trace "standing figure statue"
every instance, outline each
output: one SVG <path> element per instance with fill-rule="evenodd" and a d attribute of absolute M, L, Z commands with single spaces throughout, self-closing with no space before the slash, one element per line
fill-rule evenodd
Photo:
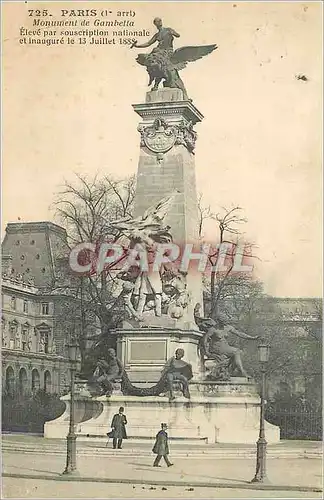
<path fill-rule="evenodd" d="M 201 349 L 203 356 L 209 360 L 213 360 L 214 362 L 212 367 L 209 371 L 207 378 L 214 380 L 226 380 L 237 371 L 242 377 L 249 377 L 244 369 L 241 357 L 241 351 L 239 348 L 229 345 L 227 338 L 230 333 L 244 339 L 253 340 L 258 339 L 258 336 L 251 336 L 238 330 L 230 325 L 225 325 L 224 319 L 218 316 L 217 321 L 210 318 L 203 318 L 196 315 L 196 322 L 200 329 L 206 332 L 201 343 Z"/>
<path fill-rule="evenodd" d="M 136 295 L 138 278 L 140 273 L 140 270 L 138 266 L 130 266 L 129 270 L 119 272 L 116 276 L 117 279 L 122 280 L 122 291 L 119 296 L 123 299 L 124 305 L 126 310 L 130 316 L 138 321 L 142 319 L 136 308 L 136 300 L 134 305 L 132 301 Z"/>
<path fill-rule="evenodd" d="M 102 357 L 97 361 L 97 365 L 89 385 L 91 385 L 94 383 L 100 386 L 101 391 L 102 395 L 106 395 L 110 396 L 113 391 L 113 384 L 117 379 L 122 377 L 123 369 L 122 365 L 116 356 L 115 350 L 111 347 L 107 352 L 107 360 Z"/>
<path fill-rule="evenodd" d="M 45 340 L 43 335 L 41 335 L 39 341 L 39 352 L 44 353 L 45 353 Z"/>
<path fill-rule="evenodd" d="M 21 337 L 18 329 L 17 327 L 15 338 L 15 349 L 21 349 Z"/>
<path fill-rule="evenodd" d="M 2 331 L 2 347 L 6 348 L 7 346 L 8 348 L 8 345 L 6 333 L 4 329 Z"/>
<path fill-rule="evenodd" d="M 139 54 L 136 59 L 139 64 L 146 67 L 149 75 L 149 86 L 154 82 L 152 90 L 157 90 L 160 82 L 163 80 L 163 87 L 182 89 L 183 94 L 183 99 L 188 100 L 187 92 L 183 83 L 179 75 L 179 70 L 186 68 L 187 62 L 195 61 L 210 53 L 217 48 L 217 45 L 195 46 L 186 46 L 173 51 L 173 39 L 181 37 L 174 29 L 163 27 L 161 18 L 155 18 L 153 23 L 158 30 L 148 42 L 139 45 L 135 40 L 130 48 L 145 48 L 157 43 L 159 44 L 154 48 L 150 54 Z"/>
<path fill-rule="evenodd" d="M 167 380 L 167 386 L 169 390 L 169 397 L 170 401 L 175 399 L 173 385 L 174 382 L 180 382 L 182 388 L 182 392 L 184 397 L 190 399 L 190 394 L 189 390 L 188 381 L 193 378 L 192 368 L 191 364 L 188 363 L 183 360 L 184 354 L 184 350 L 179 347 L 176 351 L 174 356 L 167 361 L 161 375 L 161 378 L 165 376 Z"/>
<path fill-rule="evenodd" d="M 29 333 L 27 343 L 27 350 L 30 351 L 32 350 L 33 344 L 31 335 Z"/>

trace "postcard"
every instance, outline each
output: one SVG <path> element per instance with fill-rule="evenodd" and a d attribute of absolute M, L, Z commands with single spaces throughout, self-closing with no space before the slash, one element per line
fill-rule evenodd
<path fill-rule="evenodd" d="M 322 492 L 322 160 L 323 10 L 321 2 L 165 1 L 151 2 L 63 1 L 3 1 L 2 6 L 2 147 L 2 422 L 3 498 L 321 498 Z"/>

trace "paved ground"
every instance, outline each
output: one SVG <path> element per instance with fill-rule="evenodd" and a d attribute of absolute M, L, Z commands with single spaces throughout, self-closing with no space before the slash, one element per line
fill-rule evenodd
<path fill-rule="evenodd" d="M 123 450 L 114 450 L 105 447 L 105 443 L 78 442 L 78 450 L 77 463 L 80 477 L 60 476 L 65 466 L 66 441 L 62 440 L 47 440 L 38 436 L 3 436 L 2 446 L 3 458 L 3 498 L 156 498 L 175 498 L 179 496 L 189 498 L 321 498 L 322 476 L 321 443 L 301 442 L 291 442 L 281 443 L 269 453 L 267 460 L 267 468 L 270 485 L 250 485 L 255 472 L 255 447 L 243 446 L 223 446 L 207 447 L 171 446 L 171 457 L 175 466 L 168 468 L 164 465 L 159 469 L 151 467 L 154 457 L 151 451 L 151 444 L 139 445 L 126 441 Z"/>
<path fill-rule="evenodd" d="M 176 486 L 186 485 L 210 487 L 215 486 L 232 488 L 236 486 L 243 488 L 251 488 L 249 481 L 253 478 L 255 470 L 255 460 L 248 459 L 182 458 L 176 459 L 173 467 L 168 468 L 164 465 L 158 469 L 152 467 L 153 455 L 149 454 L 146 458 L 121 456 L 115 451 L 115 455 L 104 457 L 94 457 L 78 456 L 77 460 L 80 477 L 76 480 L 80 482 L 87 481 L 113 483 L 117 482 L 134 484 L 138 487 L 146 485 L 153 486 L 171 485 Z M 318 459 L 286 459 L 274 458 L 267 461 L 268 476 L 271 482 L 270 489 L 320 490 L 322 483 L 322 461 Z M 58 455 L 19 454 L 3 451 L 3 476 L 16 479 L 17 484 L 21 484 L 21 479 L 33 478 L 38 480 L 49 479 L 62 482 L 70 478 L 60 475 L 65 466 L 65 457 Z"/>
<path fill-rule="evenodd" d="M 45 480 L 21 479 L 3 478 L 2 498 L 115 498 L 129 498 L 156 499 L 160 498 L 167 499 L 183 498 L 188 499 L 231 498 L 299 498 L 322 498 L 322 493 L 303 492 L 293 491 L 259 491 L 243 490 L 238 488 L 232 489 L 223 489 L 194 487 L 192 491 L 188 491 L 190 487 L 158 486 L 135 486 L 124 484 L 86 483 L 60 483 L 56 481 Z"/>

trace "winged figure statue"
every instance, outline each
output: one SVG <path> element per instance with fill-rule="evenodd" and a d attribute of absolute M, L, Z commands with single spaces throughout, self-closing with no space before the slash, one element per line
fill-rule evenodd
<path fill-rule="evenodd" d="M 155 242 L 163 243 L 173 241 L 170 232 L 171 227 L 164 225 L 164 219 L 170 209 L 175 197 L 178 193 L 176 190 L 173 194 L 162 199 L 156 204 L 148 208 L 143 215 L 135 218 L 127 217 L 109 223 L 109 229 L 117 229 L 129 239 L 134 242 L 140 242 L 150 246 Z"/>
<path fill-rule="evenodd" d="M 158 30 L 148 42 L 139 45 L 136 40 L 132 43 L 131 48 L 145 48 L 157 43 L 159 44 L 148 54 L 139 54 L 136 59 L 137 63 L 146 67 L 149 77 L 149 86 L 153 84 L 152 90 L 157 90 L 161 80 L 164 87 L 181 89 L 183 93 L 183 99 L 188 101 L 188 95 L 182 79 L 180 78 L 179 71 L 185 68 L 188 62 L 193 62 L 211 53 L 218 48 L 216 44 L 200 46 L 185 46 L 173 51 L 173 39 L 180 36 L 174 29 L 163 27 L 161 18 L 155 18 L 153 23 Z"/>

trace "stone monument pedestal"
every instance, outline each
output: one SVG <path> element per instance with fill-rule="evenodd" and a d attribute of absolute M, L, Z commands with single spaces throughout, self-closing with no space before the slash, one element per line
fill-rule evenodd
<path fill-rule="evenodd" d="M 79 439 L 103 437 L 109 432 L 113 415 L 118 412 L 120 406 L 124 407 L 128 422 L 127 433 L 129 438 L 146 441 L 149 439 L 154 440 L 162 422 L 167 422 L 169 429 L 169 436 L 174 440 L 203 442 L 210 444 L 217 443 L 256 443 L 258 438 L 259 424 L 260 399 L 257 393 L 255 384 L 243 379 L 239 381 L 221 382 L 216 383 L 208 382 L 194 382 L 190 384 L 191 400 L 186 399 L 180 395 L 172 402 L 164 395 L 152 397 L 125 396 L 121 394 L 114 394 L 110 397 L 104 396 L 91 398 L 81 394 L 77 396 L 76 432 Z M 44 432 L 45 438 L 65 438 L 68 432 L 70 400 L 68 395 L 61 398 L 66 404 L 66 410 L 62 416 L 45 424 Z M 269 443 L 277 443 L 280 439 L 280 429 L 266 422 L 266 438 Z"/>
<path fill-rule="evenodd" d="M 199 379 L 201 375 L 201 366 L 200 359 L 198 355 L 198 345 L 203 333 L 201 331 L 189 329 L 181 329 L 177 326 L 175 321 L 171 320 L 169 327 L 154 326 L 150 326 L 139 328 L 129 328 L 125 322 L 124 328 L 116 330 L 114 333 L 117 337 L 117 356 L 122 363 L 127 373 L 130 380 L 140 386 L 143 384 L 153 384 L 157 382 L 161 376 L 161 372 L 167 360 L 172 357 L 178 348 L 183 348 L 185 352 L 185 360 L 191 363 L 193 372 L 195 378 Z M 159 320 L 162 318 L 151 318 Z M 162 322 L 166 323 L 164 317 Z M 170 324 L 174 321 L 174 325 Z"/>

